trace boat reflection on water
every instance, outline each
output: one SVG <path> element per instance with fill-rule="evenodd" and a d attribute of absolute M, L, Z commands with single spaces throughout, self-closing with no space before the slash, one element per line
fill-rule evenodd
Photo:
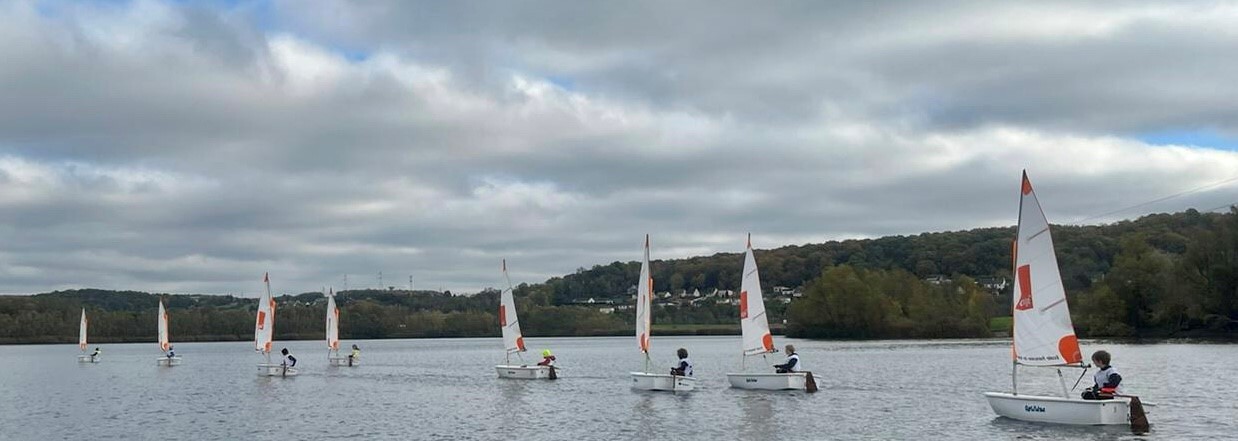
<path fill-rule="evenodd" d="M 742 422 L 739 439 L 768 439 L 771 433 L 778 433 L 774 416 L 772 399 L 786 397 L 777 394 L 769 393 L 762 393 L 752 394 L 736 394 L 738 406 L 740 406 Z"/>

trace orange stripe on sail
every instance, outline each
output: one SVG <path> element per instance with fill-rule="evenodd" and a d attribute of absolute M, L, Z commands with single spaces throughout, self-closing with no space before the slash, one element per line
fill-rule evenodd
<path fill-rule="evenodd" d="M 1069 364 L 1078 363 L 1082 362 L 1082 355 L 1076 334 L 1070 334 L 1061 338 L 1058 343 L 1058 349 L 1064 361 Z"/>

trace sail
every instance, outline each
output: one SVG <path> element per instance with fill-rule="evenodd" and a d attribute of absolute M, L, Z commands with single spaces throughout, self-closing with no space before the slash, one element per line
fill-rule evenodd
<path fill-rule="evenodd" d="M 743 340 L 743 350 L 745 355 L 755 355 L 774 352 L 774 347 L 763 300 L 758 271 L 749 236 L 744 262 L 740 296 L 740 315 Z"/>
<path fill-rule="evenodd" d="M 266 353 L 270 352 L 273 339 L 274 324 L 275 318 L 275 303 L 271 295 L 269 281 L 269 275 L 264 274 L 264 281 L 266 288 L 259 301 L 255 327 L 255 350 L 261 352 Z"/>
<path fill-rule="evenodd" d="M 339 347 L 339 310 L 334 299 L 333 292 L 327 296 L 328 300 L 327 304 L 326 321 L 326 344 L 329 349 L 338 351 Z"/>
<path fill-rule="evenodd" d="M 86 315 L 84 308 L 82 309 L 81 318 L 79 332 L 79 348 L 84 351 L 88 347 L 87 336 L 87 331 L 88 323 Z"/>
<path fill-rule="evenodd" d="M 1081 363 L 1082 357 L 1071 319 L 1047 220 L 1025 171 L 1022 178 L 1018 229 L 1014 250 L 1015 274 L 1013 298 L 1013 352 L 1017 363 L 1028 365 L 1057 365 Z"/>
<path fill-rule="evenodd" d="M 526 351 L 515 308 L 512 286 L 507 272 L 505 260 L 502 261 L 502 271 L 507 287 L 501 292 L 500 299 L 499 317 L 504 344 L 508 353 Z"/>
<path fill-rule="evenodd" d="M 170 348 L 169 323 L 168 315 L 161 300 L 159 301 L 158 316 L 158 342 L 161 350 L 166 351 Z"/>
<path fill-rule="evenodd" d="M 649 238 L 647 234 L 645 240 L 644 254 L 637 286 L 636 305 L 636 335 L 639 349 L 644 353 L 648 354 L 650 347 L 652 307 L 653 283 L 650 272 L 649 253 Z"/>

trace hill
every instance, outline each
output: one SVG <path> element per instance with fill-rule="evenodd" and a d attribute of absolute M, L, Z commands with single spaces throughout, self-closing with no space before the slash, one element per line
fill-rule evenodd
<path fill-rule="evenodd" d="M 1011 228 L 984 228 L 974 230 L 827 242 L 756 251 L 771 322 L 792 336 L 846 338 L 988 337 L 991 316 L 1009 315 L 1009 289 L 996 282 L 1009 279 Z M 1232 336 L 1238 328 L 1238 208 L 1226 213 L 1202 213 L 1192 210 L 1097 226 L 1052 226 L 1058 258 L 1079 335 L 1094 337 Z M 96 341 L 154 341 L 156 298 L 163 298 L 169 308 L 174 341 L 251 339 L 255 300 L 215 295 L 162 294 L 86 289 L 25 296 L 0 297 L 0 343 L 76 342 L 78 315 L 84 306 L 92 318 L 92 335 Z M 534 284 L 523 284 L 515 288 L 523 328 L 529 336 L 572 335 L 614 335 L 631 333 L 632 311 L 628 309 L 639 269 L 638 262 L 613 262 Z M 355 290 L 338 293 L 343 338 L 393 338 L 497 335 L 497 291 L 489 290 L 470 295 L 453 295 L 449 292 Z M 735 299 L 726 295 L 739 284 L 741 254 L 719 254 L 651 263 L 658 298 L 654 320 L 667 332 L 734 332 L 738 320 Z M 277 339 L 321 339 L 325 299 L 320 292 L 278 297 Z"/>

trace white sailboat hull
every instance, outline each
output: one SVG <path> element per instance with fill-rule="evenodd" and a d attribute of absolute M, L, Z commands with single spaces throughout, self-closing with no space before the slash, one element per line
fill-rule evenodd
<path fill-rule="evenodd" d="M 806 390 L 806 377 L 808 374 L 803 372 L 781 374 L 777 373 L 728 373 L 727 376 L 732 388 L 758 390 Z"/>
<path fill-rule="evenodd" d="M 514 379 L 527 379 L 531 380 L 542 379 L 550 379 L 550 367 L 546 366 L 495 365 L 495 368 L 499 378 Z M 556 376 L 561 375 L 557 371 Z"/>
<path fill-rule="evenodd" d="M 1110 400 L 1093 400 L 1071 399 L 1056 397 L 1017 395 L 1006 393 L 989 392 L 984 394 L 995 413 L 1000 416 L 1025 421 L 1074 425 L 1122 425 L 1129 424 L 1130 416 L 1129 398 L 1117 398 Z"/>
<path fill-rule="evenodd" d="M 695 390 L 696 378 L 684 376 L 674 376 L 667 374 L 658 374 L 631 372 L 632 384 L 631 389 L 651 391 L 666 391 L 683 392 Z"/>
<path fill-rule="evenodd" d="M 156 362 L 157 366 L 178 366 L 182 364 L 182 357 L 176 356 L 170 358 L 165 356 L 166 357 L 157 357 Z"/>
<path fill-rule="evenodd" d="M 298 373 L 297 369 L 293 367 L 286 368 L 280 364 L 268 364 L 264 363 L 262 364 L 258 364 L 258 376 L 277 377 L 289 377 L 296 376 Z"/>
<path fill-rule="evenodd" d="M 78 355 L 76 360 L 80 363 L 97 363 L 101 362 L 101 357 L 93 357 L 89 355 Z"/>
<path fill-rule="evenodd" d="M 329 363 L 331 366 L 342 367 L 354 367 L 359 366 L 360 361 L 359 358 L 339 357 L 329 357 Z"/>

